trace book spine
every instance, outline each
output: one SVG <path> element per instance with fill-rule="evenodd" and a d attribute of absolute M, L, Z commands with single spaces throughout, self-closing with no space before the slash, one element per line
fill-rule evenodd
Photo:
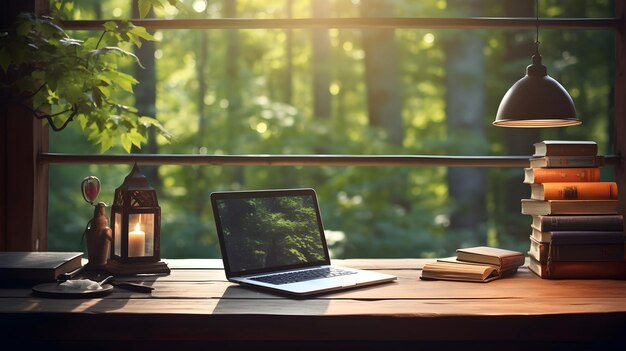
<path fill-rule="evenodd" d="M 531 246 L 529 252 L 529 256 L 541 262 L 582 261 L 580 262 L 599 261 L 621 261 L 625 260 L 625 251 L 624 244 L 604 244 L 582 245 L 557 245 L 546 243 L 539 243 L 531 240 Z"/>
<path fill-rule="evenodd" d="M 588 200 L 617 199 L 618 193 L 617 184 L 614 182 L 585 182 L 567 183 L 560 182 L 556 183 L 532 184 L 533 192 L 532 199 L 543 200 Z M 542 188 L 543 194 L 540 193 Z"/>
<path fill-rule="evenodd" d="M 618 213 L 618 200 L 545 200 L 521 199 L 521 213 L 528 215 L 614 215 Z"/>
<path fill-rule="evenodd" d="M 515 255 L 513 256 L 505 256 L 500 258 L 500 267 L 502 270 L 506 270 L 511 268 L 513 267 L 517 267 L 523 265 L 525 261 L 525 259 L 523 255 Z"/>
<path fill-rule="evenodd" d="M 532 168 L 539 167 L 552 168 L 573 167 L 571 168 L 580 167 L 598 167 L 604 165 L 604 158 L 601 156 L 546 156 L 534 159 L 530 159 L 530 164 Z"/>
<path fill-rule="evenodd" d="M 600 244 L 619 244 L 623 245 L 626 241 L 623 232 L 618 231 L 614 232 L 598 231 L 553 231 L 551 234 L 551 239 L 550 243 L 554 245 L 577 245 Z"/>
<path fill-rule="evenodd" d="M 549 232 L 550 231 L 568 231 L 579 230 L 602 231 L 623 231 L 623 216 L 619 215 L 599 215 L 593 216 L 580 215 L 576 216 L 537 216 L 535 228 L 541 231 Z"/>
<path fill-rule="evenodd" d="M 526 175 L 524 183 L 533 184 L 553 182 L 598 182 L 601 178 L 600 169 L 597 167 L 588 167 L 584 168 L 528 168 L 524 170 Z"/>
<path fill-rule="evenodd" d="M 555 261 L 624 261 L 624 243 L 620 244 L 604 244 L 582 245 L 560 245 L 548 244 L 549 248 L 548 260 Z"/>
<path fill-rule="evenodd" d="M 536 214 L 551 215 L 569 215 L 614 214 L 618 214 L 618 200 L 547 200 L 538 202 L 544 202 L 548 209 L 548 211 L 544 213 L 538 213 Z"/>
<path fill-rule="evenodd" d="M 544 263 L 536 262 L 531 262 L 529 267 L 542 278 L 549 279 L 621 279 L 626 278 L 626 261 L 585 262 L 579 262 L 575 261 L 569 262 L 558 262 Z"/>
<path fill-rule="evenodd" d="M 572 143 L 565 142 L 563 143 L 541 143 L 535 144 L 535 155 L 540 156 L 593 156 L 597 155 L 598 149 L 596 143 Z"/>

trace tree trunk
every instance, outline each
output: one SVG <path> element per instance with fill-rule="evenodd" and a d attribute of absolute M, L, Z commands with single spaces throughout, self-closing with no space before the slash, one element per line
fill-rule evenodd
<path fill-rule="evenodd" d="M 209 56 L 208 52 L 209 48 L 209 44 L 208 29 L 200 29 L 197 36 L 198 44 L 196 71 L 198 82 L 198 89 L 196 103 L 198 107 L 198 119 L 197 146 L 199 151 L 209 143 L 206 139 L 207 120 L 208 120 L 207 110 L 204 99 L 207 93 L 207 82 L 209 62 L 208 63 Z M 203 218 L 202 212 L 208 209 L 206 205 L 206 196 L 201 192 L 194 192 L 193 196 L 195 214 L 199 218 Z M 195 185 L 199 188 L 208 188 L 207 182 L 206 171 L 206 167 L 195 167 Z M 209 8 L 207 5 L 207 12 Z"/>
<path fill-rule="evenodd" d="M 394 29 L 378 28 L 364 29 L 362 33 L 365 56 L 365 65 L 369 121 L 370 125 L 383 128 L 388 134 L 389 142 L 394 145 L 401 146 L 403 141 L 401 81 L 398 68 L 399 67 L 395 41 Z M 383 17 L 391 15 L 390 4 L 385 0 L 362 0 L 361 5 L 362 17 Z"/>
<path fill-rule="evenodd" d="M 154 55 L 155 49 L 155 43 L 152 41 L 143 41 L 141 47 L 135 48 L 135 53 L 145 69 L 135 65 L 135 77 L 140 83 L 134 86 L 135 100 L 135 105 L 138 110 L 139 115 L 144 115 L 156 118 L 156 78 L 155 59 Z M 148 130 L 148 136 L 146 145 L 141 150 L 133 148 L 133 153 L 138 152 L 143 153 L 154 154 L 158 154 L 158 146 L 156 138 L 156 132 L 153 127 Z M 142 171 L 153 187 L 160 188 L 161 182 L 158 173 L 159 165 L 147 166 L 142 166 Z M 133 18 L 139 18 L 138 0 L 133 0 Z M 154 18 L 154 14 L 151 9 L 145 18 Z M 148 30 L 150 34 L 154 34 L 154 30 Z"/>
<path fill-rule="evenodd" d="M 457 32 L 446 44 L 446 112 L 448 128 L 448 138 L 457 145 L 456 151 L 460 152 L 463 147 L 463 153 L 480 154 L 484 153 L 481 141 L 485 139 L 484 124 L 485 108 L 485 90 L 484 83 L 485 67 L 483 51 L 484 40 L 479 32 L 474 31 Z M 454 200 L 455 208 L 450 221 L 452 229 L 465 231 L 465 235 L 457 237 L 456 246 L 481 245 L 486 243 L 485 227 L 486 221 L 486 172 L 480 168 L 457 168 L 453 167 L 448 169 L 447 178 L 449 196 Z M 481 0 L 464 1 L 460 0 L 449 1 L 450 6 L 461 9 L 464 16 L 480 16 Z"/>
<path fill-rule="evenodd" d="M 237 136 L 239 132 L 239 123 L 241 104 L 241 100 L 238 63 L 239 59 L 240 46 L 239 39 L 239 31 L 236 29 L 227 29 L 226 34 L 227 47 L 226 54 L 226 95 L 228 100 L 227 117 L 229 121 L 227 133 L 228 152 L 231 153 L 235 152 L 237 147 Z M 224 0 L 223 10 L 225 18 L 237 18 L 237 0 Z M 240 184 L 244 184 L 245 180 L 244 167 L 235 167 L 233 176 L 234 181 Z"/>
<path fill-rule="evenodd" d="M 236 29 L 227 29 L 226 34 L 227 47 L 226 54 L 226 71 L 227 75 L 226 79 L 227 93 L 227 97 L 229 102 L 227 110 L 230 118 L 236 117 L 236 115 L 241 106 L 241 99 L 238 86 L 239 86 L 239 72 L 238 65 L 240 48 L 239 43 L 239 31 Z M 224 0 L 224 16 L 227 18 L 237 18 L 237 0 Z"/>
<path fill-rule="evenodd" d="M 293 74 L 293 30 L 289 28 L 290 29 L 286 29 L 286 41 L 285 45 L 286 59 L 286 65 L 284 77 L 284 95 L 283 102 L 287 104 L 292 104 L 293 88 L 292 78 Z M 292 18 L 293 15 L 292 10 L 293 4 L 293 0 L 286 0 L 286 6 L 287 18 Z"/>
<path fill-rule="evenodd" d="M 328 29 L 312 29 L 313 43 L 312 61 L 313 69 L 313 117 L 326 119 L 330 118 L 331 112 L 331 98 L 329 90 L 331 73 L 330 46 L 330 41 Z M 328 0 L 314 0 L 312 3 L 312 18 L 325 18 L 329 16 L 329 5 Z"/>

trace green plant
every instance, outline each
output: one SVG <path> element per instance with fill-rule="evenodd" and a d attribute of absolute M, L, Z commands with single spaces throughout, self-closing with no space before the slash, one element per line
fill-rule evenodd
<path fill-rule="evenodd" d="M 35 118 L 45 120 L 53 131 L 62 131 L 71 121 L 77 121 L 89 140 L 100 147 L 102 153 L 118 143 L 129 153 L 133 145 L 139 147 L 146 142 L 147 128 L 156 128 L 160 135 L 170 139 L 170 135 L 155 118 L 139 115 L 137 109 L 121 102 L 118 92 L 133 93 L 133 85 L 139 83 L 132 75 L 122 72 L 118 63 L 119 58 L 132 60 L 141 66 L 137 56 L 120 46 L 129 45 L 141 46 L 143 40 L 155 40 L 143 27 L 136 26 L 128 21 L 111 21 L 104 23 L 102 35 L 81 40 L 70 37 L 62 28 L 57 19 L 61 16 L 39 17 L 31 13 L 23 13 L 18 16 L 14 27 L 0 34 L 0 87 L 3 104 L 14 103 L 31 112 Z M 141 14 L 145 16 L 150 7 L 163 5 L 160 0 L 140 1 Z M 62 8 L 62 2 L 56 1 L 53 7 L 58 11 Z"/>

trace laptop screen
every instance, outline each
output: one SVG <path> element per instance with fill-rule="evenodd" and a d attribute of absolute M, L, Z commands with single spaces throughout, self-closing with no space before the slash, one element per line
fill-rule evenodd
<path fill-rule="evenodd" d="M 310 189 L 297 189 L 295 190 L 284 190 L 212 193 L 211 197 L 226 273 L 232 275 L 256 273 L 324 264 L 328 264 L 329 260 L 318 206 L 314 191 Z"/>

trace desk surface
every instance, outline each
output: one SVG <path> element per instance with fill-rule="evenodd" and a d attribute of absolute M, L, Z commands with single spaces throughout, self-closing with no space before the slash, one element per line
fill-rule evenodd
<path fill-rule="evenodd" d="M 383 259 L 337 260 L 336 264 L 352 267 L 386 272 L 399 276 L 396 282 L 323 295 L 307 299 L 295 299 L 238 286 L 226 281 L 220 260 L 168 260 L 172 273 L 166 276 L 135 277 L 124 280 L 141 282 L 155 288 L 151 295 L 116 289 L 108 297 L 93 299 L 52 299 L 33 297 L 29 289 L 0 289 L 0 335 L 11 339 L 47 343 L 108 341 L 113 344 L 139 342 L 143 345 L 165 345 L 169 342 L 188 342 L 243 343 L 274 343 L 305 342 L 340 344 L 361 342 L 358 348 L 392 342 L 402 346 L 414 343 L 444 343 L 449 346 L 458 343 L 508 343 L 512 341 L 522 349 L 534 343 L 604 343 L 626 345 L 626 281 L 612 280 L 542 280 L 523 267 L 515 276 L 486 283 L 474 283 L 420 280 L 421 267 L 431 259 Z"/>

